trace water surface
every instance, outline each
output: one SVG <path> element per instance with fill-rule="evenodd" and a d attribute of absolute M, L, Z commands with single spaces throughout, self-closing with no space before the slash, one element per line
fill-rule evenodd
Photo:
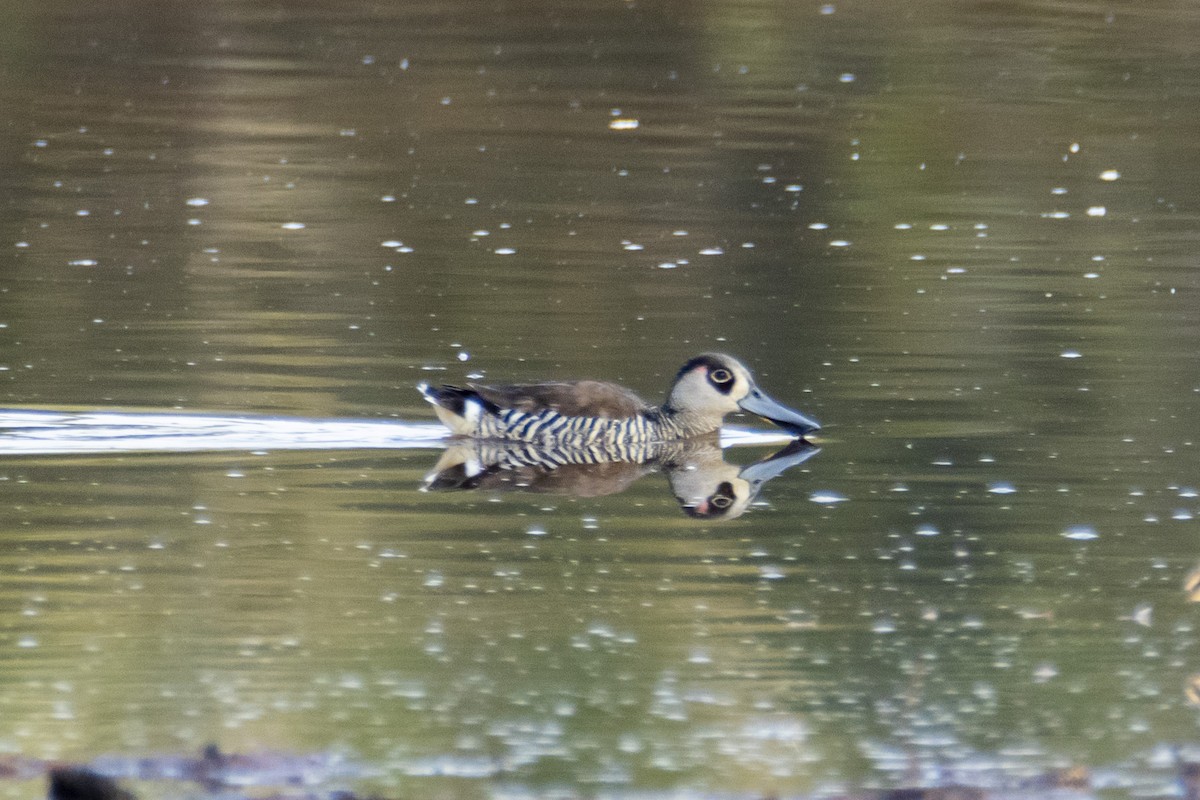
<path fill-rule="evenodd" d="M 608 496 L 420 491 L 439 450 L 369 448 L 367 435 L 340 448 L 3 454 L 0 464 L 0 751 L 40 760 L 226 751 L 319 754 L 335 765 L 315 776 L 314 792 L 351 788 L 397 796 L 826 795 L 863 788 L 959 782 L 1009 790 L 1055 766 L 1088 766 L 1094 790 L 1137 797 L 1173 792 L 1174 752 L 1196 758 L 1197 610 L 1183 587 L 1196 565 L 1200 324 L 1196 262 L 1200 12 L 1188 4 L 664 2 L 228 2 L 161 8 L 126 1 L 85 6 L 53 0 L 4 10 L 0 95 L 7 110 L 0 189 L 0 402 L 8 409 L 357 420 L 403 427 L 433 423 L 416 382 L 590 377 L 617 380 L 657 401 L 680 363 L 702 350 L 731 351 L 753 366 L 765 390 L 823 421 L 822 454 L 772 480 L 746 514 L 722 524 L 688 518 L 659 473 Z M 133 787 L 148 797 L 182 790 L 171 782 Z M 767 456 L 771 448 L 738 448 L 741 464 Z M 7 796 L 29 796 L 30 783 L 0 782 Z"/>

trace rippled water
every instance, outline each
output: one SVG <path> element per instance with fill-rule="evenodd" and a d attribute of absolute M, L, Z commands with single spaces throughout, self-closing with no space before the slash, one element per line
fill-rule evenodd
<path fill-rule="evenodd" d="M 995 3 L 594 2 L 76 4 L 10 3 L 0 30 L 0 96 L 8 113 L 0 174 L 0 441 L 48 410 L 51 419 L 208 420 L 169 447 L 96 449 L 55 431 L 56 447 L 0 448 L 0 755 L 85 761 L 197 752 L 210 742 L 231 753 L 319 755 L 313 791 L 349 788 L 392 796 L 823 796 L 873 787 L 961 783 L 1009 790 L 1054 767 L 1089 767 L 1093 790 L 1126 797 L 1171 794 L 1175 758 L 1197 758 L 1197 618 L 1188 576 L 1197 565 L 1200 278 L 1196 263 L 1200 12 L 1187 4 Z M 588 377 L 617 380 L 656 401 L 682 361 L 705 350 L 732 351 L 752 366 L 766 391 L 822 421 L 821 453 L 769 479 L 738 518 L 716 523 L 682 513 L 672 467 L 653 463 L 621 492 L 422 491 L 443 450 L 417 382 Z M 736 477 L 775 448 L 747 442 L 702 463 Z M 194 447 L 216 420 L 277 420 L 283 428 L 234 430 L 235 442 Z M 142 796 L 179 796 L 181 782 L 132 782 Z M 28 797 L 33 781 L 0 780 L 0 794 Z M 287 780 L 260 770 L 262 792 Z M 146 429 L 107 431 L 125 443 Z M 378 448 L 392 434 L 412 447 Z"/>

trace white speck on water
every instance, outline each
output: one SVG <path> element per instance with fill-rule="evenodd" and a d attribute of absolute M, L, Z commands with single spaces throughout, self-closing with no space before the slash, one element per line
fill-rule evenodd
<path fill-rule="evenodd" d="M 479 229 L 472 232 L 471 236 L 480 237 L 485 237 L 490 235 L 490 231 L 483 229 Z"/>
<path fill-rule="evenodd" d="M 97 266 L 98 261 L 94 259 L 78 259 L 67 262 L 69 266 Z"/>
<path fill-rule="evenodd" d="M 710 256 L 723 255 L 724 251 L 723 248 L 714 246 L 702 249 L 699 252 L 700 255 Z"/>
<path fill-rule="evenodd" d="M 497 255 L 512 255 L 516 253 L 516 249 L 509 247 L 503 247 L 497 248 L 492 252 Z"/>
<path fill-rule="evenodd" d="M 48 146 L 48 141 L 43 139 L 39 139 L 34 141 L 34 146 L 40 148 L 44 148 Z"/>
<path fill-rule="evenodd" d="M 1002 495 L 1006 495 L 1018 492 L 1016 488 L 1012 483 L 998 482 L 990 484 L 987 490 L 989 493 Z"/>
<path fill-rule="evenodd" d="M 1041 218 L 1054 219 L 1067 219 L 1071 216 L 1069 212 L 1057 210 L 1055 211 L 1047 212 L 1043 212 L 1040 214 Z"/>
<path fill-rule="evenodd" d="M 826 490 L 819 490 L 812 493 L 809 498 L 810 501 L 819 504 L 834 504 L 847 501 L 849 498 L 837 492 Z"/>
<path fill-rule="evenodd" d="M 1033 678 L 1035 683 L 1044 683 L 1058 676 L 1059 671 L 1055 665 L 1048 663 L 1043 663 L 1034 669 Z"/>
<path fill-rule="evenodd" d="M 1106 206 L 1091 206 L 1086 211 L 1087 216 L 1092 217 L 1102 217 L 1106 215 Z"/>
<path fill-rule="evenodd" d="M 1069 191 L 1064 187 L 1055 187 L 1051 189 L 1050 193 L 1057 196 L 1066 195 Z"/>
<path fill-rule="evenodd" d="M 830 226 L 826 223 L 820 222 L 812 222 L 807 227 L 811 230 L 825 230 Z"/>
<path fill-rule="evenodd" d="M 803 185 L 799 184 L 790 184 L 785 187 L 784 191 L 791 193 L 797 193 L 803 191 Z"/>
<path fill-rule="evenodd" d="M 381 242 L 381 246 L 389 248 L 395 248 L 403 246 L 403 242 L 398 240 L 390 239 Z"/>
<path fill-rule="evenodd" d="M 39 646 L 38 640 L 32 636 L 22 636 L 17 641 L 17 647 L 28 649 L 31 648 L 35 648 Z"/>
<path fill-rule="evenodd" d="M 671 235 L 678 237 L 685 237 L 689 235 L 689 233 L 687 230 L 679 229 L 673 231 Z"/>
<path fill-rule="evenodd" d="M 910 230 L 914 227 L 911 223 L 897 223 L 893 226 L 895 230 Z"/>
<path fill-rule="evenodd" d="M 286 230 L 301 230 L 306 228 L 306 224 L 301 222 L 288 222 L 281 225 L 282 228 Z"/>
<path fill-rule="evenodd" d="M 740 246 L 744 249 L 753 249 L 756 245 L 752 242 L 743 242 Z"/>
<path fill-rule="evenodd" d="M 1098 279 L 1100 276 L 1100 274 L 1095 272 L 1084 273 L 1083 277 L 1086 279 Z"/>
<path fill-rule="evenodd" d="M 396 201 L 396 196 L 388 194 L 380 197 L 380 202 L 391 203 Z"/>
<path fill-rule="evenodd" d="M 1065 538 L 1077 541 L 1089 541 L 1099 538 L 1099 533 L 1095 528 L 1089 525 L 1071 525 L 1063 531 L 1061 535 Z"/>
<path fill-rule="evenodd" d="M 909 257 L 911 261 L 922 261 L 926 260 L 927 256 L 920 254 L 915 254 Z"/>
<path fill-rule="evenodd" d="M 914 531 L 915 535 L 928 537 L 932 536 L 936 536 L 940 534 L 940 531 L 934 526 L 930 524 L 922 524 Z"/>
<path fill-rule="evenodd" d="M 1153 606 L 1146 603 L 1136 605 L 1130 617 L 1131 621 L 1143 627 L 1152 627 L 1153 621 Z"/>
<path fill-rule="evenodd" d="M 14 246 L 21 249 L 29 247 L 29 243 L 25 241 L 16 242 Z"/>
<path fill-rule="evenodd" d="M 679 265 L 674 262 L 661 262 L 656 266 L 660 269 L 674 269 Z"/>
<path fill-rule="evenodd" d="M 1192 487 L 1180 487 L 1178 490 L 1178 496 L 1185 498 L 1195 498 L 1200 495 L 1197 489 Z"/>
<path fill-rule="evenodd" d="M 90 215 L 90 211 L 86 209 L 81 209 L 74 212 L 78 216 L 85 217 Z"/>
<path fill-rule="evenodd" d="M 444 576 L 439 572 L 435 571 L 431 571 L 426 574 L 423 584 L 423 587 L 436 588 L 443 586 L 444 582 Z"/>
<path fill-rule="evenodd" d="M 769 176 L 762 178 L 762 183 L 767 185 L 771 185 L 777 183 L 777 178 L 772 176 Z"/>
<path fill-rule="evenodd" d="M 634 130 L 638 128 L 640 124 L 639 120 L 635 118 L 616 118 L 609 122 L 608 127 L 612 130 L 622 131 L 627 130 Z"/>
<path fill-rule="evenodd" d="M 962 267 L 951 267 L 946 269 L 946 274 L 966 274 L 966 269 Z"/>
<path fill-rule="evenodd" d="M 245 477 L 245 473 L 240 471 L 232 470 L 225 473 L 225 476 L 229 478 L 241 478 Z"/>
<path fill-rule="evenodd" d="M 949 231 L 949 225 L 942 223 L 937 223 L 929 226 L 929 230 L 934 231 Z"/>
<path fill-rule="evenodd" d="M 1185 521 L 1192 520 L 1193 516 L 1192 512 L 1186 509 L 1176 509 L 1172 514 L 1172 520 Z"/>
<path fill-rule="evenodd" d="M 1068 359 L 1075 359 L 1082 358 L 1082 354 L 1078 351 L 1074 350 L 1066 350 L 1061 353 L 1060 357 Z"/>
<path fill-rule="evenodd" d="M 193 207 L 201 207 L 206 206 L 211 202 L 207 199 L 202 197 L 193 197 L 186 200 L 186 205 Z"/>
<path fill-rule="evenodd" d="M 896 626 L 894 621 L 890 619 L 880 619 L 873 622 L 871 628 L 871 632 L 877 634 L 890 634 L 896 632 Z"/>
<path fill-rule="evenodd" d="M 464 204 L 469 205 L 476 205 L 480 202 L 477 198 L 469 197 L 464 200 Z"/>
<path fill-rule="evenodd" d="M 843 73 L 839 76 L 839 82 L 844 83 L 851 83 L 855 81 L 856 77 L 854 73 L 847 72 Z"/>
<path fill-rule="evenodd" d="M 536 526 L 532 526 L 526 530 L 527 535 L 534 536 L 543 536 L 547 535 L 547 531 L 543 527 L 534 525 Z"/>
<path fill-rule="evenodd" d="M 626 241 L 622 243 L 623 249 L 627 251 L 640 251 L 644 249 L 643 245 L 636 243 Z"/>
<path fill-rule="evenodd" d="M 828 243 L 830 247 L 842 248 L 851 246 L 851 242 L 848 240 L 839 239 L 837 240 L 833 240 Z"/>
<path fill-rule="evenodd" d="M 835 13 L 836 9 L 833 4 L 826 4 L 821 6 L 819 13 L 823 15 L 831 15 Z"/>
<path fill-rule="evenodd" d="M 774 565 L 764 565 L 759 568 L 760 577 L 765 580 L 779 580 L 786 577 L 782 569 Z"/>
<path fill-rule="evenodd" d="M 467 351 L 461 351 L 456 356 L 457 360 L 461 362 L 465 362 L 469 360 L 471 356 Z"/>
<path fill-rule="evenodd" d="M 1110 182 L 1118 180 L 1121 176 L 1120 171 L 1113 169 L 1109 169 L 1100 173 L 1099 178 L 1103 181 Z"/>

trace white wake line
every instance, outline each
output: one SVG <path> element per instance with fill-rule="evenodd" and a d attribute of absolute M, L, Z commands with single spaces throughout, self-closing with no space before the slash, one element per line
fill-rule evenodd
<path fill-rule="evenodd" d="M 439 424 L 385 420 L 288 418 L 263 416 L 231 416 L 162 412 L 115 412 L 99 411 L 71 412 L 40 410 L 0 409 L 0 455 L 58 455 L 154 452 L 244 451 L 390 449 L 436 449 L 447 443 L 447 430 Z M 792 439 L 786 433 L 727 427 L 722 430 L 721 447 L 782 444 Z"/>

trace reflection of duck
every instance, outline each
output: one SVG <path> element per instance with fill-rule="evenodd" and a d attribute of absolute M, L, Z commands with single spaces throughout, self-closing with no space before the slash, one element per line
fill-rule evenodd
<path fill-rule="evenodd" d="M 426 491 L 464 490 L 517 491 L 564 494 L 586 498 L 622 492 L 637 479 L 658 469 L 665 472 L 680 505 L 689 516 L 706 519 L 731 519 L 742 515 L 767 481 L 818 453 L 820 449 L 799 439 L 764 460 L 745 466 L 729 463 L 713 437 L 672 442 L 625 446 L 625 459 L 615 459 L 602 448 L 543 448 L 523 443 L 488 440 L 461 440 L 450 445 L 425 480 Z"/>
<path fill-rule="evenodd" d="M 705 354 L 689 360 L 676 375 L 663 406 L 651 407 L 631 392 L 615 384 L 593 381 L 565 382 L 487 387 L 470 383 L 467 387 L 419 385 L 420 391 L 433 406 L 440 420 L 455 434 L 477 438 L 527 442 L 547 446 L 602 446 L 613 459 L 628 460 L 623 451 L 633 444 L 671 441 L 706 435 L 719 429 L 726 414 L 740 410 L 759 415 L 802 437 L 820 427 L 815 421 L 771 399 L 757 387 L 748 369 L 729 355 Z"/>

